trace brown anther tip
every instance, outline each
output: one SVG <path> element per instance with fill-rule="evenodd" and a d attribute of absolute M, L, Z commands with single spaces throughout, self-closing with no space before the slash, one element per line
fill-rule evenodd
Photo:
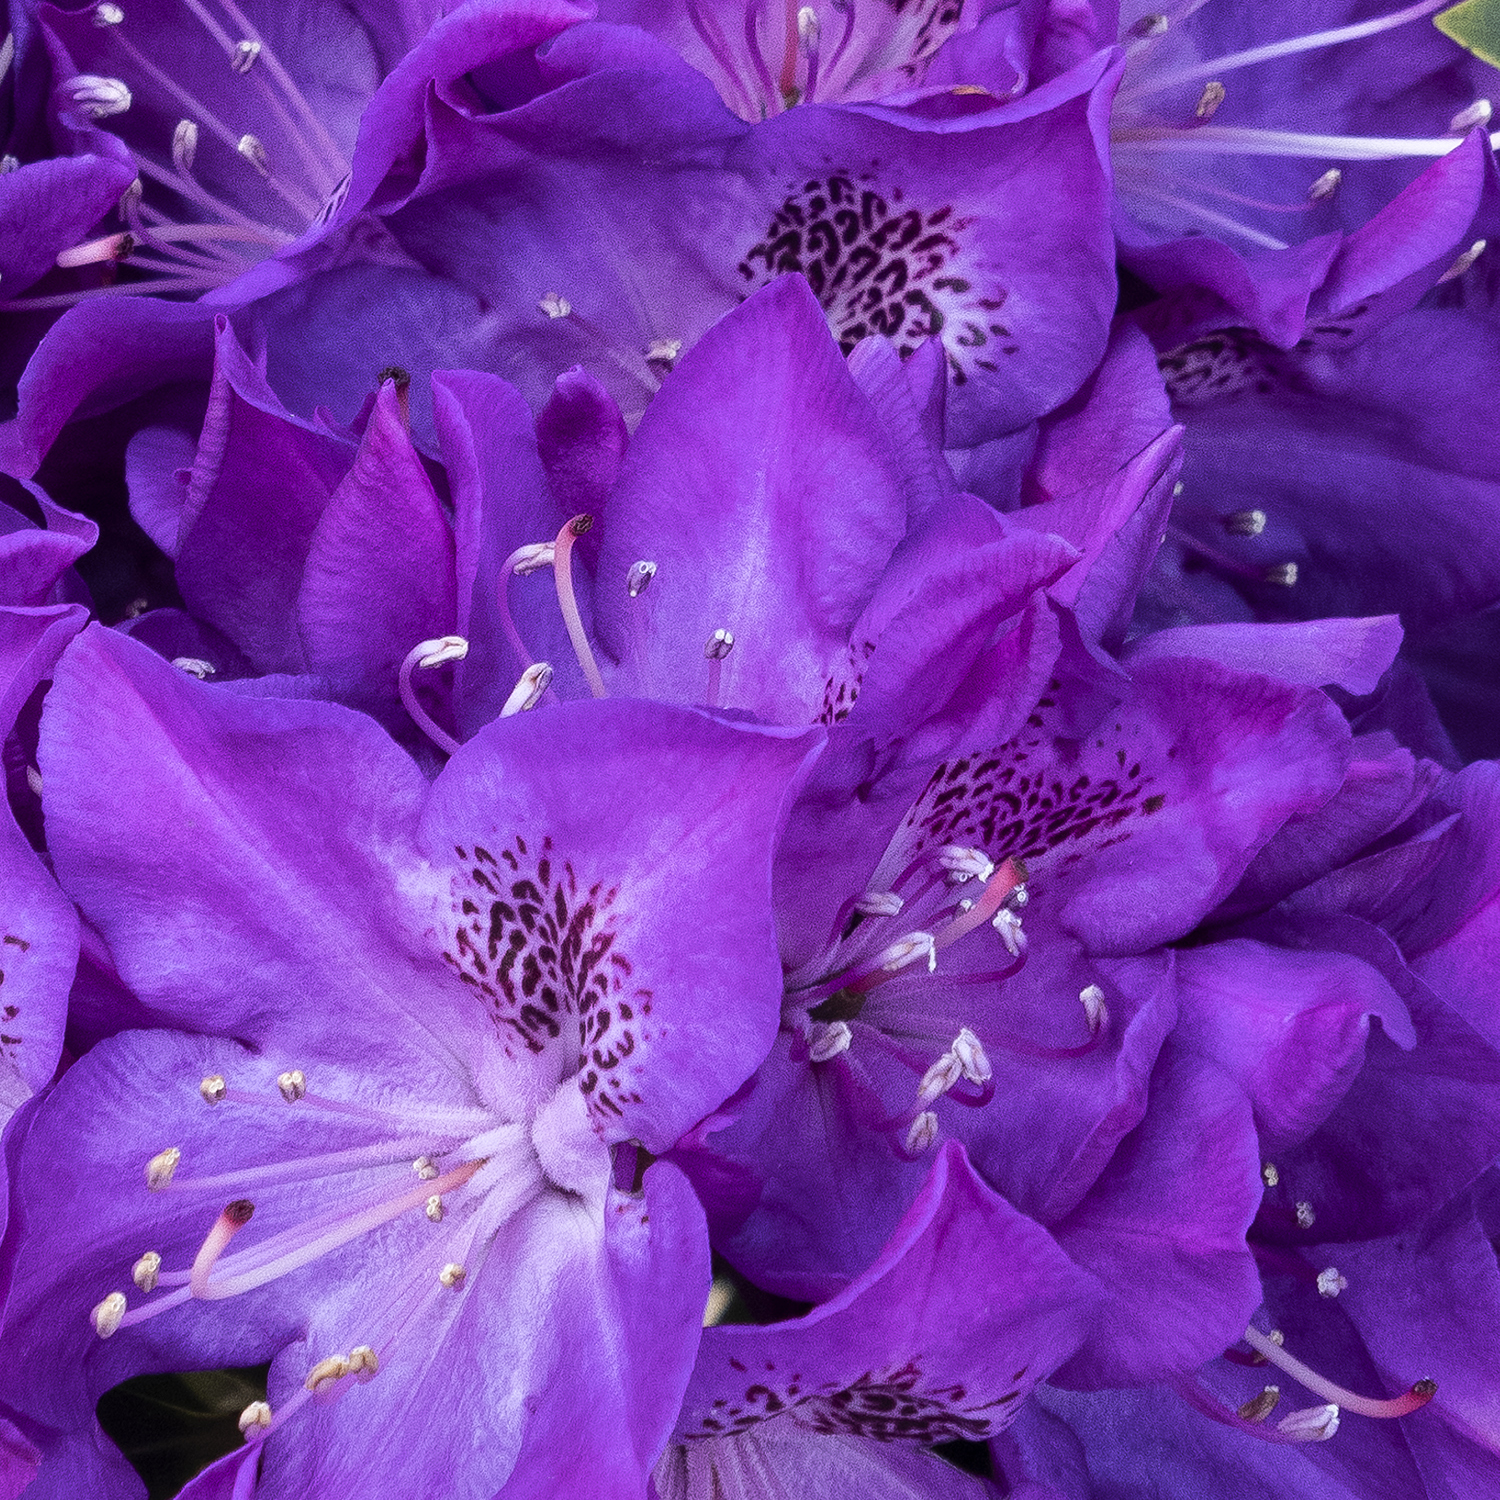
<path fill-rule="evenodd" d="M 121 235 L 114 252 L 114 259 L 122 261 L 128 258 L 133 252 L 136 246 L 136 241 L 133 235 L 126 233 Z"/>
<path fill-rule="evenodd" d="M 409 386 L 412 378 L 409 371 L 398 365 L 393 364 L 382 368 L 377 377 L 377 384 L 382 385 L 389 381 L 394 382 L 398 388 L 403 390 Z"/>
<path fill-rule="evenodd" d="M 249 1221 L 254 1212 L 254 1203 L 247 1199 L 239 1199 L 231 1202 L 224 1208 L 224 1214 L 234 1226 L 242 1226 Z"/>
<path fill-rule="evenodd" d="M 574 536 L 581 536 L 585 534 L 591 529 L 594 522 L 593 516 L 588 513 L 583 513 L 574 517 L 569 524 Z"/>
<path fill-rule="evenodd" d="M 1411 1394 L 1421 1399 L 1424 1403 L 1430 1401 L 1437 1392 L 1437 1382 L 1429 1378 L 1425 1378 L 1416 1382 L 1411 1388 Z"/>

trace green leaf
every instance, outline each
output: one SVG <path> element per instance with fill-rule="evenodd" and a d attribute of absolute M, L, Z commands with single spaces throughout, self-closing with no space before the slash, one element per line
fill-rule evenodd
<path fill-rule="evenodd" d="M 1463 0 L 1459 4 L 1434 16 L 1434 24 L 1449 37 L 1490 65 L 1500 68 L 1500 0 Z"/>

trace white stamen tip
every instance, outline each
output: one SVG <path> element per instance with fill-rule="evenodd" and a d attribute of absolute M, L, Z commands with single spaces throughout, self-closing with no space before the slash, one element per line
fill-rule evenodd
<path fill-rule="evenodd" d="M 949 845 L 941 848 L 937 857 L 938 864 L 945 872 L 949 884 L 961 884 L 973 878 L 988 881 L 994 870 L 994 864 L 982 850 L 965 846 Z"/>
<path fill-rule="evenodd" d="M 1169 28 L 1169 21 L 1167 15 L 1160 13 L 1149 13 L 1136 20 L 1128 29 L 1128 34 L 1131 38 L 1139 40 L 1151 39 L 1165 34 Z"/>
<path fill-rule="evenodd" d="M 1334 1436 L 1339 1427 L 1340 1408 L 1332 1403 L 1293 1412 L 1278 1423 L 1278 1430 L 1299 1441 L 1326 1441 Z"/>
<path fill-rule="evenodd" d="M 1342 171 L 1337 168 L 1330 168 L 1319 176 L 1310 186 L 1308 192 L 1308 201 L 1314 203 L 1323 201 L 1333 196 L 1342 183 Z"/>
<path fill-rule="evenodd" d="M 160 1191 L 166 1188 L 172 1181 L 181 1158 L 181 1149 L 171 1146 L 153 1156 L 146 1165 L 145 1172 L 147 1186 L 152 1191 Z"/>
<path fill-rule="evenodd" d="M 415 1159 L 413 1163 L 413 1169 L 418 1178 L 422 1180 L 431 1180 L 439 1176 L 439 1169 L 430 1157 L 424 1155 Z"/>
<path fill-rule="evenodd" d="M 951 1046 L 951 1053 L 960 1064 L 963 1077 L 976 1084 L 983 1084 L 992 1077 L 992 1069 L 981 1041 L 970 1028 L 962 1027 Z"/>
<path fill-rule="evenodd" d="M 951 1050 L 941 1055 L 929 1068 L 919 1084 L 916 1099 L 917 1104 L 924 1109 L 951 1089 L 963 1074 L 962 1064 Z M 908 1149 L 925 1149 L 925 1147 L 911 1148 L 909 1134 Z M 935 1124 L 936 1117 L 932 1116 Z"/>
<path fill-rule="evenodd" d="M 908 1130 L 905 1139 L 906 1151 L 912 1155 L 918 1155 L 927 1150 L 936 1139 L 939 1129 L 937 1116 L 932 1111 L 923 1111 L 916 1116 Z"/>
<path fill-rule="evenodd" d="M 1100 1029 L 1107 1021 L 1108 1015 L 1104 993 L 1098 985 L 1091 984 L 1080 992 L 1079 998 L 1084 1008 L 1086 1019 L 1091 1035 L 1096 1035 Z"/>
<path fill-rule="evenodd" d="M 1295 1209 L 1295 1214 L 1297 1225 L 1304 1230 L 1311 1228 L 1315 1221 L 1316 1216 L 1312 1205 L 1305 1200 L 1296 1202 Z"/>
<path fill-rule="evenodd" d="M 1450 134 L 1463 135 L 1476 126 L 1488 125 L 1493 112 L 1491 102 L 1482 97 L 1454 115 L 1450 121 L 1448 129 Z"/>
<path fill-rule="evenodd" d="M 1248 509 L 1233 512 L 1223 517 L 1222 523 L 1226 532 L 1231 535 L 1245 537 L 1259 536 L 1265 529 L 1268 517 L 1265 511 L 1258 509 Z"/>
<path fill-rule="evenodd" d="M 648 587 L 658 570 L 658 566 L 654 561 L 640 560 L 633 563 L 628 570 L 626 584 L 628 594 L 632 598 L 636 598 Z"/>
<path fill-rule="evenodd" d="M 804 46 L 811 46 L 819 40 L 821 33 L 821 25 L 815 10 L 810 6 L 803 6 L 798 10 L 797 17 L 798 36 Z"/>
<path fill-rule="evenodd" d="M 466 1268 L 460 1264 L 451 1262 L 444 1265 L 439 1274 L 439 1281 L 444 1287 L 455 1290 L 461 1287 L 467 1275 Z"/>
<path fill-rule="evenodd" d="M 1297 583 L 1299 575 L 1299 566 L 1294 560 L 1266 568 L 1262 576 L 1267 583 L 1289 588 Z"/>
<path fill-rule="evenodd" d="M 1316 1282 L 1318 1293 L 1325 1298 L 1336 1298 L 1349 1284 L 1346 1278 L 1334 1267 L 1329 1267 L 1319 1272 Z"/>
<path fill-rule="evenodd" d="M 675 363 L 681 352 L 683 340 L 676 338 L 656 338 L 647 348 L 645 357 L 648 364 L 654 367 L 661 367 L 662 373 L 668 373 L 675 367 Z"/>
<path fill-rule="evenodd" d="M 19 170 L 20 164 L 19 160 L 14 154 L 6 153 L 0 156 L 0 175 L 6 175 Z"/>
<path fill-rule="evenodd" d="M 1439 284 L 1455 279 L 1470 269 L 1487 247 L 1487 240 L 1481 239 L 1473 243 L 1470 248 L 1458 257 L 1439 279 Z"/>
<path fill-rule="evenodd" d="M 893 917 L 899 914 L 905 904 L 903 898 L 893 891 L 867 891 L 864 895 L 857 899 L 854 905 L 855 911 L 867 916 Z"/>
<path fill-rule="evenodd" d="M 173 666 L 199 679 L 204 680 L 215 674 L 216 669 L 211 663 L 203 659 L 183 656 L 171 659 Z"/>
<path fill-rule="evenodd" d="M 544 541 L 520 548 L 513 556 L 511 565 L 513 573 L 519 576 L 527 576 L 540 570 L 553 568 L 555 560 L 555 543 L 551 541 Z"/>
<path fill-rule="evenodd" d="M 366 1383 L 379 1371 L 379 1358 L 374 1348 L 368 1345 L 359 1345 L 352 1349 L 348 1357 L 349 1372 L 361 1383 Z"/>
<path fill-rule="evenodd" d="M 238 1420 L 239 1429 L 247 1438 L 253 1433 L 265 1430 L 270 1426 L 273 1414 L 270 1405 L 264 1401 L 253 1401 L 243 1410 Z"/>
<path fill-rule="evenodd" d="M 424 1210 L 426 1217 L 433 1223 L 440 1223 L 446 1214 L 440 1195 L 435 1194 L 427 1199 Z"/>
<path fill-rule="evenodd" d="M 894 973 L 915 963 L 925 961 L 929 972 L 936 969 L 936 955 L 935 940 L 932 934 L 920 930 L 909 934 L 887 947 L 878 958 L 879 967 L 885 971 Z"/>
<path fill-rule="evenodd" d="M 321 1394 L 333 1388 L 350 1370 L 350 1362 L 347 1356 L 339 1354 L 324 1358 L 312 1367 L 307 1376 L 304 1383 L 306 1389 L 315 1394 Z"/>
<path fill-rule="evenodd" d="M 36 767 L 28 765 L 26 769 L 26 778 L 28 786 L 35 796 L 41 797 L 43 791 L 43 779 L 39 771 Z"/>
<path fill-rule="evenodd" d="M 1006 898 L 1006 905 L 1018 910 L 1028 905 L 1030 900 L 1028 887 L 1022 883 L 1014 887 Z"/>
<path fill-rule="evenodd" d="M 217 1105 L 223 1101 L 227 1092 L 226 1080 L 221 1075 L 208 1075 L 200 1082 L 199 1091 L 204 1100 L 211 1105 Z"/>
<path fill-rule="evenodd" d="M 1195 107 L 1195 118 L 1206 121 L 1212 117 L 1226 97 L 1226 90 L 1223 83 L 1215 80 L 1206 83 Z"/>
<path fill-rule="evenodd" d="M 270 163 L 268 154 L 262 142 L 252 134 L 246 132 L 239 140 L 236 148 L 239 154 L 252 165 L 262 177 L 270 177 Z"/>
<path fill-rule="evenodd" d="M 1002 907 L 991 920 L 991 924 L 1000 935 L 1005 947 L 1012 957 L 1018 957 L 1028 945 L 1028 939 L 1022 928 L 1022 919 L 1012 910 Z"/>
<path fill-rule="evenodd" d="M 422 652 L 416 664 L 423 668 L 434 668 L 447 663 L 464 659 L 469 652 L 469 641 L 455 634 L 423 641 L 414 649 Z"/>
<path fill-rule="evenodd" d="M 158 1281 L 161 1263 L 161 1257 L 158 1252 L 148 1251 L 137 1260 L 132 1269 L 132 1278 L 138 1289 L 144 1293 L 149 1293 L 155 1289 Z"/>
<path fill-rule="evenodd" d="M 544 695 L 554 676 L 554 670 L 550 663 L 538 662 L 527 668 L 508 697 L 500 712 L 500 718 L 512 716 L 535 708 Z"/>
<path fill-rule="evenodd" d="M 128 216 L 134 212 L 144 195 L 144 186 L 138 175 L 127 187 L 121 195 L 118 205 L 118 210 L 122 216 Z"/>
<path fill-rule="evenodd" d="M 705 658 L 711 660 L 722 660 L 728 657 L 734 646 L 735 640 L 732 632 L 724 627 L 715 630 L 705 645 L 704 650 Z"/>
<path fill-rule="evenodd" d="M 110 3 L 99 3 L 94 9 L 92 17 L 93 24 L 101 28 L 107 28 L 121 24 L 124 19 L 124 12 L 118 5 Z"/>
<path fill-rule="evenodd" d="M 808 1042 L 810 1061 L 817 1063 L 825 1062 L 847 1050 L 852 1042 L 852 1030 L 845 1021 L 835 1021 L 830 1023 L 813 1023 L 809 1031 Z"/>
<path fill-rule="evenodd" d="M 277 1079 L 278 1090 L 287 1102 L 294 1103 L 305 1097 L 307 1091 L 304 1073 L 299 1068 L 282 1072 Z"/>
<path fill-rule="evenodd" d="M 1242 1420 L 1253 1422 L 1263 1422 L 1278 1405 L 1280 1398 L 1279 1386 L 1267 1385 L 1259 1394 L 1239 1407 L 1237 1413 Z"/>
<path fill-rule="evenodd" d="M 568 317 L 571 313 L 572 309 L 570 302 L 560 294 L 554 291 L 549 291 L 542 296 L 537 305 L 540 311 L 550 319 L 559 319 Z"/>
<path fill-rule="evenodd" d="M 199 127 L 193 120 L 184 118 L 178 122 L 173 132 L 172 147 L 172 157 L 174 165 L 180 172 L 191 173 L 195 160 L 199 137 Z"/>
<path fill-rule="evenodd" d="M 91 118 L 97 120 L 124 113 L 132 106 L 132 95 L 125 83 L 118 79 L 92 75 L 78 75 L 64 82 L 63 91 Z"/>
<path fill-rule="evenodd" d="M 240 40 L 236 42 L 230 58 L 231 65 L 235 72 L 242 75 L 249 73 L 261 51 L 261 42 L 253 40 Z"/>
<path fill-rule="evenodd" d="M 1272 1162 L 1267 1162 L 1262 1165 L 1261 1173 L 1262 1181 L 1267 1188 L 1273 1188 L 1277 1186 L 1280 1180 L 1278 1168 Z"/>
<path fill-rule="evenodd" d="M 91 1310 L 90 1319 L 96 1333 L 102 1340 L 111 1337 L 119 1328 L 127 1307 L 126 1296 L 120 1292 L 113 1292 L 107 1296 Z"/>

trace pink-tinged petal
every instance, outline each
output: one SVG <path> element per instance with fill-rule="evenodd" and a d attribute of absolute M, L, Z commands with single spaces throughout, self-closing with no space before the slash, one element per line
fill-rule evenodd
<path fill-rule="evenodd" d="M 821 731 L 730 726 L 693 711 L 609 699 L 565 704 L 497 721 L 468 741 L 438 776 L 423 814 L 419 843 L 436 865 L 454 870 L 445 948 L 456 971 L 518 1049 L 556 1058 L 569 1073 L 576 1069 L 600 1127 L 611 1140 L 637 1139 L 659 1154 L 738 1087 L 770 1047 L 778 1023 L 782 985 L 770 904 L 770 854 L 785 812 L 822 745 Z"/>
<path fill-rule="evenodd" d="M 847 650 L 850 630 L 906 527 L 906 504 L 894 453 L 829 334 L 822 311 L 803 279 L 785 276 L 723 318 L 681 361 L 645 415 L 628 452 L 600 548 L 596 604 L 602 641 L 616 661 L 629 662 L 634 633 L 652 670 L 645 691 L 677 701 L 709 702 L 707 644 L 720 628 L 733 632 L 733 648 L 722 662 L 719 701 L 781 723 L 810 722 L 819 715 L 822 686 Z M 624 584 L 632 562 L 654 560 L 659 569 L 646 594 L 632 599 Z"/>
<path fill-rule="evenodd" d="M 375 712 L 395 708 L 398 672 L 404 658 L 419 642 L 452 633 L 455 619 L 453 531 L 402 421 L 395 381 L 383 383 L 352 466 L 331 495 L 313 532 L 294 608 L 309 670 L 325 678 L 339 697 Z"/>

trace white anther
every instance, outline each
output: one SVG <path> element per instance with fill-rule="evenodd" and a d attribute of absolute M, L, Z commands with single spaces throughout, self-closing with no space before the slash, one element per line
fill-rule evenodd
<path fill-rule="evenodd" d="M 202 1079 L 199 1086 L 199 1091 L 204 1100 L 211 1105 L 217 1105 L 223 1101 L 227 1092 L 226 1080 L 221 1075 L 209 1075 Z"/>
<path fill-rule="evenodd" d="M 1449 124 L 1448 130 L 1450 134 L 1463 135 L 1476 126 L 1488 125 L 1493 112 L 1491 103 L 1488 99 L 1480 98 L 1453 116 Z"/>
<path fill-rule="evenodd" d="M 1259 509 L 1247 509 L 1230 513 L 1222 518 L 1222 523 L 1226 532 L 1231 535 L 1245 537 L 1259 536 L 1265 529 L 1268 519 L 1266 513 Z"/>
<path fill-rule="evenodd" d="M 1265 1162 L 1261 1169 L 1262 1181 L 1267 1188 L 1273 1188 L 1277 1186 L 1280 1180 L 1278 1168 L 1272 1162 Z"/>
<path fill-rule="evenodd" d="M 137 1260 L 132 1269 L 132 1278 L 138 1289 L 144 1293 L 149 1293 L 155 1289 L 158 1281 L 162 1257 L 158 1252 L 148 1251 Z"/>
<path fill-rule="evenodd" d="M 1315 1221 L 1316 1216 L 1312 1205 L 1306 1201 L 1298 1201 L 1295 1206 L 1295 1214 L 1297 1225 L 1304 1230 L 1311 1228 Z"/>
<path fill-rule="evenodd" d="M 932 1111 L 923 1111 L 916 1116 L 908 1130 L 905 1139 L 905 1146 L 908 1153 L 914 1156 L 926 1151 L 934 1142 L 938 1133 L 938 1118 Z"/>
<path fill-rule="evenodd" d="M 904 900 L 897 893 L 890 891 L 868 891 L 854 902 L 854 910 L 862 915 L 871 916 L 893 917 L 899 914 L 905 905 Z"/>
<path fill-rule="evenodd" d="M 1085 1011 L 1086 1021 L 1091 1035 L 1096 1035 L 1102 1026 L 1107 1022 L 1108 1014 L 1104 993 L 1098 985 L 1091 984 L 1080 991 L 1079 999 Z"/>
<path fill-rule="evenodd" d="M 277 1080 L 277 1087 L 283 1098 L 290 1103 L 295 1103 L 306 1096 L 306 1083 L 304 1073 L 299 1069 L 292 1069 L 279 1074 Z"/>
<path fill-rule="evenodd" d="M 992 1069 L 981 1041 L 971 1029 L 963 1026 L 952 1044 L 951 1053 L 960 1064 L 963 1077 L 976 1084 L 982 1084 L 992 1078 Z"/>
<path fill-rule="evenodd" d="M 433 1223 L 440 1223 L 446 1214 L 440 1195 L 434 1194 L 427 1199 L 424 1210 L 426 1217 Z"/>
<path fill-rule="evenodd" d="M 92 1309 L 90 1319 L 96 1333 L 102 1339 L 107 1339 L 117 1331 L 127 1309 L 127 1300 L 122 1292 L 112 1292 Z"/>
<path fill-rule="evenodd" d="M 271 1423 L 273 1414 L 270 1405 L 265 1401 L 255 1401 L 247 1405 L 240 1415 L 238 1423 L 242 1435 L 249 1437 L 252 1433 L 265 1430 Z"/>
<path fill-rule="evenodd" d="M 941 1055 L 928 1069 L 919 1084 L 916 1099 L 917 1104 L 924 1108 L 935 1101 L 952 1088 L 963 1074 L 962 1064 L 956 1055 L 950 1050 Z M 908 1149 L 925 1149 L 925 1147 L 912 1148 L 908 1137 Z M 935 1129 L 936 1117 L 932 1115 Z"/>
<path fill-rule="evenodd" d="M 36 767 L 28 765 L 26 769 L 26 778 L 28 786 L 35 796 L 41 797 L 43 790 L 43 779 L 40 772 Z"/>
<path fill-rule="evenodd" d="M 121 195 L 117 207 L 120 214 L 128 217 L 136 208 L 143 197 L 144 189 L 141 179 L 138 175 L 131 182 Z"/>
<path fill-rule="evenodd" d="M 350 1372 L 350 1362 L 347 1356 L 340 1354 L 324 1358 L 312 1367 L 303 1383 L 308 1391 L 318 1394 L 328 1391 Z"/>
<path fill-rule="evenodd" d="M 1439 284 L 1455 279 L 1470 269 L 1487 247 L 1487 240 L 1481 239 L 1473 243 L 1469 249 L 1461 254 L 1439 278 Z"/>
<path fill-rule="evenodd" d="M 540 311 L 550 319 L 559 319 L 568 317 L 572 310 L 571 305 L 567 299 L 555 291 L 549 291 L 542 296 L 537 305 Z"/>
<path fill-rule="evenodd" d="M 810 1061 L 817 1063 L 826 1062 L 848 1049 L 852 1042 L 852 1031 L 846 1022 L 840 1020 L 829 1023 L 813 1022 L 809 1030 L 808 1043 Z"/>
<path fill-rule="evenodd" d="M 887 947 L 880 955 L 878 961 L 879 967 L 887 972 L 896 972 L 915 963 L 925 960 L 929 973 L 936 969 L 936 949 L 933 934 L 917 930 L 905 936 Z"/>
<path fill-rule="evenodd" d="M 500 718 L 512 716 L 535 708 L 544 695 L 554 676 L 554 670 L 550 663 L 538 662 L 527 668 L 508 697 L 500 712 Z"/>
<path fill-rule="evenodd" d="M 662 366 L 668 372 L 673 368 L 681 352 L 683 340 L 674 338 L 656 338 L 647 348 L 645 357 L 648 364 L 655 366 Z"/>
<path fill-rule="evenodd" d="M 1180 498 L 1184 491 L 1184 484 L 1180 479 L 1173 484 L 1172 497 L 1174 500 Z"/>
<path fill-rule="evenodd" d="M 994 872 L 995 865 L 981 849 L 948 844 L 938 851 L 937 862 L 945 872 L 949 885 L 961 884 L 973 878 L 987 881 Z"/>
<path fill-rule="evenodd" d="M 261 51 L 261 42 L 253 40 L 241 40 L 236 42 L 230 58 L 231 65 L 235 72 L 243 75 L 249 73 Z"/>
<path fill-rule="evenodd" d="M 76 75 L 63 85 L 64 92 L 92 119 L 102 119 L 128 111 L 132 103 L 132 94 L 124 82 L 118 79 L 93 75 Z"/>
<path fill-rule="evenodd" d="M 1205 121 L 1210 120 L 1226 97 L 1226 90 L 1223 83 L 1215 80 L 1206 83 L 1195 108 L 1195 118 Z"/>
<path fill-rule="evenodd" d="M 181 1158 L 181 1149 L 171 1146 L 158 1153 L 148 1161 L 145 1171 L 147 1186 L 151 1191 L 160 1191 L 166 1188 L 171 1182 Z"/>
<path fill-rule="evenodd" d="M 215 674 L 216 669 L 211 663 L 203 659 L 183 656 L 171 659 L 173 666 L 201 680 L 205 679 Z"/>
<path fill-rule="evenodd" d="M 1326 1441 L 1334 1436 L 1339 1427 L 1340 1408 L 1333 1403 L 1293 1412 L 1278 1423 L 1278 1430 L 1299 1441 Z"/>
<path fill-rule="evenodd" d="M 450 1262 L 443 1266 L 439 1274 L 439 1281 L 445 1287 L 451 1289 L 457 1289 L 461 1287 L 467 1275 L 466 1268 L 461 1264 Z"/>
<path fill-rule="evenodd" d="M 1264 569 L 1262 576 L 1267 583 L 1285 587 L 1292 587 L 1297 583 L 1299 574 L 1298 564 L 1293 560 Z"/>
<path fill-rule="evenodd" d="M 550 541 L 531 544 L 517 550 L 513 557 L 512 572 L 518 576 L 528 576 L 533 573 L 554 567 L 555 558 L 555 543 Z"/>
<path fill-rule="evenodd" d="M 815 10 L 810 6 L 804 6 L 798 9 L 797 22 L 799 39 L 804 46 L 811 46 L 819 40 L 821 33 L 821 25 Z"/>
<path fill-rule="evenodd" d="M 1161 13 L 1148 13 L 1137 20 L 1129 27 L 1128 34 L 1131 38 L 1141 40 L 1151 39 L 1165 34 L 1169 28 L 1169 21 L 1167 16 Z"/>
<path fill-rule="evenodd" d="M 658 570 L 658 566 L 654 561 L 638 560 L 631 565 L 627 573 L 626 587 L 630 598 L 636 598 L 648 587 Z"/>
<path fill-rule="evenodd" d="M 423 652 L 416 664 L 423 668 L 434 668 L 447 663 L 464 659 L 469 652 L 469 642 L 461 636 L 448 635 L 423 641 L 414 649 Z"/>
<path fill-rule="evenodd" d="M 0 156 L 0 175 L 6 175 L 19 170 L 20 166 L 19 160 L 14 154 L 6 153 Z"/>
<path fill-rule="evenodd" d="M 270 166 L 269 157 L 262 142 L 252 134 L 246 132 L 239 140 L 236 148 L 239 154 L 253 166 L 262 177 L 270 177 Z"/>
<path fill-rule="evenodd" d="M 418 1178 L 422 1180 L 431 1180 L 439 1176 L 439 1169 L 429 1156 L 423 1155 L 415 1159 L 413 1163 L 413 1169 Z"/>
<path fill-rule="evenodd" d="M 1274 1385 L 1266 1385 L 1259 1394 L 1239 1407 L 1237 1413 L 1242 1420 L 1253 1422 L 1263 1422 L 1276 1407 L 1280 1399 L 1279 1387 Z"/>
<path fill-rule="evenodd" d="M 1317 1289 L 1320 1295 L 1326 1298 L 1336 1298 L 1349 1284 L 1346 1278 L 1334 1267 L 1328 1267 L 1319 1272 L 1316 1281 Z"/>
<path fill-rule="evenodd" d="M 991 924 L 999 934 L 1008 952 L 1015 958 L 1028 946 L 1028 940 L 1022 928 L 1022 921 L 1019 915 L 1007 908 L 1002 907 L 991 920 Z"/>
<path fill-rule="evenodd" d="M 706 643 L 704 649 L 705 658 L 711 660 L 723 660 L 730 654 L 734 645 L 734 635 L 729 629 L 717 628 Z"/>
<path fill-rule="evenodd" d="M 124 12 L 118 5 L 110 3 L 101 3 L 95 6 L 92 16 L 93 24 L 101 28 L 107 28 L 121 24 L 124 19 Z"/>
<path fill-rule="evenodd" d="M 1337 168 L 1330 168 L 1319 176 L 1310 186 L 1307 194 L 1309 202 L 1320 202 L 1332 197 L 1341 185 L 1342 171 Z"/>
<path fill-rule="evenodd" d="M 180 172 L 191 173 L 195 160 L 199 137 L 199 127 L 193 120 L 184 118 L 179 121 L 174 129 L 172 141 L 172 157 L 174 165 Z"/>
<path fill-rule="evenodd" d="M 360 1383 L 366 1383 L 379 1371 L 379 1360 L 376 1352 L 370 1345 L 360 1345 L 352 1349 L 348 1357 L 349 1373 L 353 1374 Z"/>
<path fill-rule="evenodd" d="M 1029 904 L 1029 892 L 1026 884 L 1022 883 L 1014 887 L 1007 896 L 1005 904 L 1013 909 L 1019 910 Z"/>

